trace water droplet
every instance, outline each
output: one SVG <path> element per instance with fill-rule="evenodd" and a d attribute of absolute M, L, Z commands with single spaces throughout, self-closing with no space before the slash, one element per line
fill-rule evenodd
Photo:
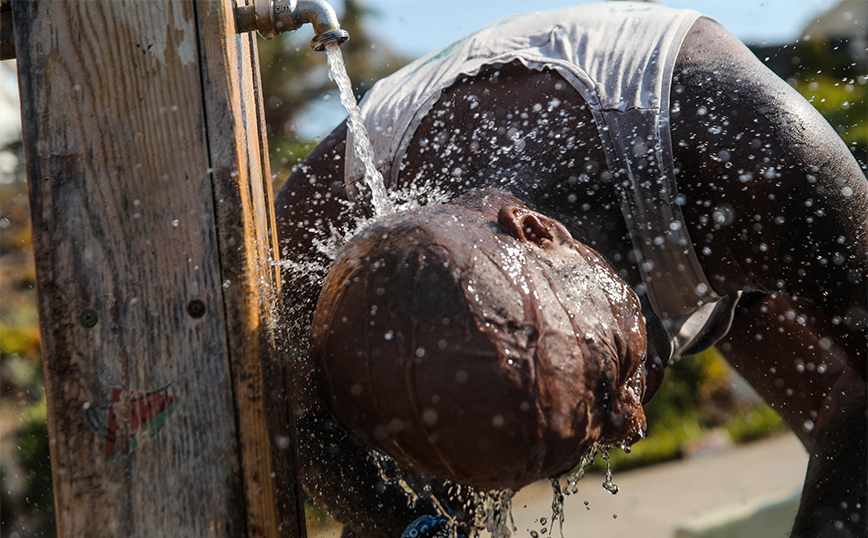
<path fill-rule="evenodd" d="M 394 336 L 394 335 L 393 331 L 389 330 L 384 335 L 384 339 L 388 341 L 392 340 Z"/>
<path fill-rule="evenodd" d="M 712 218 L 714 222 L 720 225 L 728 225 L 732 223 L 734 219 L 734 213 L 731 207 L 726 205 L 722 205 L 714 209 L 712 214 Z"/>
<path fill-rule="evenodd" d="M 422 414 L 422 420 L 425 425 L 429 426 L 433 426 L 437 421 L 438 415 L 435 409 L 431 408 L 426 408 Z"/>
<path fill-rule="evenodd" d="M 602 448 L 600 453 L 602 458 L 606 461 L 606 479 L 603 484 L 603 488 L 611 494 L 617 494 L 619 490 L 618 486 L 612 482 L 613 477 L 612 474 L 610 457 L 606 448 Z"/>
<path fill-rule="evenodd" d="M 179 221 L 178 219 L 174 219 L 171 223 L 173 227 L 173 228 L 177 228 L 179 225 Z"/>
<path fill-rule="evenodd" d="M 813 431 L 815 426 L 814 422 L 811 420 L 805 420 L 802 426 L 803 430 L 807 433 L 809 433 Z"/>
<path fill-rule="evenodd" d="M 356 184 L 348 184 L 347 189 L 352 194 L 351 198 L 358 198 L 361 194 L 365 199 L 361 201 L 366 205 L 370 205 L 374 215 L 381 215 L 391 213 L 393 208 L 387 194 L 382 176 L 376 167 L 373 149 L 352 89 L 351 81 L 348 77 L 339 45 L 335 43 L 326 45 L 327 59 L 331 78 L 337 83 L 340 93 L 340 99 L 348 113 L 348 127 L 353 136 L 353 147 L 355 155 L 362 163 L 364 167 L 363 186 L 368 192 L 359 193 Z M 351 177 L 347 175 L 346 182 L 352 182 Z"/>

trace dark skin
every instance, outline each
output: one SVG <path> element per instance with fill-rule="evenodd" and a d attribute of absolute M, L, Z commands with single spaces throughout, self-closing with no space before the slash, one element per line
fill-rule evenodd
<path fill-rule="evenodd" d="M 720 295 L 747 290 L 733 326 L 719 346 L 729 361 L 777 410 L 812 454 L 802 504 L 792 536 L 864 536 L 866 514 L 866 342 L 864 319 L 868 265 L 868 181 L 844 145 L 820 115 L 781 80 L 771 75 L 740 42 L 714 22 L 702 19 L 692 27 L 679 54 L 671 94 L 671 136 L 682 208 L 694 247 L 714 290 Z M 440 180 L 440 187 L 456 193 L 484 187 L 505 189 L 533 209 L 562 222 L 576 239 L 596 249 L 631 286 L 641 283 L 618 202 L 608 181 L 606 161 L 593 118 L 579 94 L 556 73 L 529 71 L 521 66 L 499 65 L 447 89 L 415 133 L 393 191 L 425 178 L 451 178 L 457 167 L 460 181 Z M 347 528 L 359 535 L 398 536 L 414 517 L 433 510 L 423 503 L 409 510 L 400 491 L 381 484 L 363 449 L 337 427 L 317 400 L 302 390 L 301 400 L 307 411 L 299 420 L 308 486 Z M 344 223 L 343 157 L 346 128 L 342 125 L 323 141 L 291 177 L 276 199 L 282 258 L 328 260 L 310 245 L 332 223 Z M 301 327 L 307 327 L 319 289 L 287 273 L 287 293 Z M 657 321 L 653 311 L 643 309 L 649 328 Z M 546 102 L 560 101 L 555 114 L 547 112 Z M 369 493 L 377 488 L 382 492 L 372 507 Z"/>

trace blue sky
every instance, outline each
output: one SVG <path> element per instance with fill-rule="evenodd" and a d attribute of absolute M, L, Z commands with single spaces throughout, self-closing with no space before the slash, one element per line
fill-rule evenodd
<path fill-rule="evenodd" d="M 530 11 L 549 10 L 589 2 L 589 0 L 365 0 L 365 4 L 375 12 L 368 20 L 369 29 L 381 41 L 413 58 L 432 52 L 495 20 L 512 14 Z M 658 4 L 672 7 L 695 9 L 717 20 L 743 41 L 750 43 L 775 45 L 796 41 L 807 25 L 823 13 L 838 4 L 839 0 L 657 0 Z M 312 102 L 304 121 L 299 122 L 299 133 L 303 138 L 314 139 L 324 135 L 347 116 L 335 98 L 327 102 Z M 307 43 L 314 34 L 310 25 L 304 25 L 294 38 L 301 44 Z M 344 0 L 328 0 L 341 17 L 344 10 Z"/>
<path fill-rule="evenodd" d="M 377 11 L 378 15 L 370 19 L 371 28 L 383 40 L 413 56 L 419 56 L 439 48 L 492 21 L 511 14 L 529 11 L 554 9 L 586 2 L 581 0 L 367 0 L 366 5 Z M 837 4 L 839 0 L 658 0 L 658 4 L 679 8 L 691 8 L 715 18 L 745 42 L 776 44 L 794 41 L 805 26 L 823 12 Z M 340 15 L 343 11 L 343 0 L 329 0 Z"/>

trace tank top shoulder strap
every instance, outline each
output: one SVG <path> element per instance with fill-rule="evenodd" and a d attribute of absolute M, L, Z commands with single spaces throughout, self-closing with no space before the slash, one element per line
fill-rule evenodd
<path fill-rule="evenodd" d="M 669 93 L 672 74 L 680 47 L 691 26 L 701 15 L 695 11 L 673 9 L 640 2 L 603 2 L 510 17 L 496 22 L 410 64 L 373 86 L 360 104 L 365 124 L 372 139 L 375 161 L 387 183 L 394 184 L 400 171 L 400 163 L 419 125 L 444 91 L 462 76 L 475 76 L 483 67 L 517 61 L 534 70 L 553 69 L 563 76 L 586 100 L 595 118 L 615 185 L 640 267 L 644 292 L 669 335 L 674 356 L 726 332 L 728 302 L 715 295 L 702 270 L 685 225 L 676 188 L 669 125 Z M 365 172 L 347 140 L 346 179 L 352 182 L 360 180 Z"/>

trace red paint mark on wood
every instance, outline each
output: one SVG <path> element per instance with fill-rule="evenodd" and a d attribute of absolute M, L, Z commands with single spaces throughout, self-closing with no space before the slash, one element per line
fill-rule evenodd
<path fill-rule="evenodd" d="M 148 436 L 153 437 L 160 431 L 174 411 L 179 397 L 170 393 L 171 384 L 164 387 L 153 391 L 129 391 L 118 387 L 112 388 L 109 405 L 87 409 L 86 414 L 90 425 L 99 435 L 106 439 L 104 461 L 110 461 L 118 452 L 121 447 L 118 439 L 129 438 L 129 451 L 135 450 L 141 440 Z M 125 435 L 119 436 L 122 431 Z"/>

